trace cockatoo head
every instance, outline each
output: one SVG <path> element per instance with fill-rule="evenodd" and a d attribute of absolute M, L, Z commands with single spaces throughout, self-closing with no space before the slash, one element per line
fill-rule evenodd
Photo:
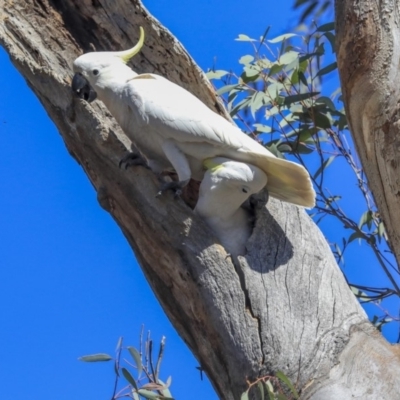
<path fill-rule="evenodd" d="M 74 61 L 73 66 L 74 75 L 71 86 L 73 91 L 81 98 L 89 102 L 93 101 L 97 96 L 95 89 L 101 88 L 110 76 L 116 77 L 120 76 L 119 72 L 126 73 L 126 63 L 135 55 L 140 51 L 144 43 L 144 30 L 140 26 L 140 37 L 138 43 L 132 48 L 128 50 L 116 52 L 93 52 L 84 54 L 80 56 Z"/>
<path fill-rule="evenodd" d="M 219 190 L 226 193 L 227 197 L 233 196 L 243 203 L 250 196 L 259 192 L 267 185 L 267 175 L 259 168 L 250 164 L 236 161 L 222 157 L 216 157 L 214 158 L 205 160 L 204 164 L 208 171 L 208 177 L 207 190 Z"/>
<path fill-rule="evenodd" d="M 266 205 L 267 197 L 259 194 L 265 193 L 264 189 L 268 181 L 267 176 L 260 168 L 247 163 L 234 161 L 223 157 L 214 157 L 203 162 L 206 169 L 199 191 L 199 198 L 194 211 L 203 218 L 206 223 L 211 227 L 221 243 L 230 254 L 234 256 L 245 254 L 245 245 L 252 232 L 252 214 L 248 208 L 254 209 L 251 204 L 243 208 L 242 206 L 252 196 L 256 196 L 256 208 Z"/>

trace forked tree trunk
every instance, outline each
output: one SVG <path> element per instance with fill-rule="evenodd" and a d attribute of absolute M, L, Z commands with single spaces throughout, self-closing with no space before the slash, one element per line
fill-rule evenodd
<path fill-rule="evenodd" d="M 99 102 L 89 104 L 73 98 L 70 87 L 72 61 L 85 50 L 115 50 L 129 47 L 137 41 L 139 25 L 143 26 L 147 35 L 144 49 L 133 60 L 133 67 L 139 72 L 149 71 L 159 73 L 189 89 L 211 107 L 223 113 L 212 89 L 202 73 L 176 39 L 149 14 L 138 0 L 107 1 L 103 0 L 9 0 L 1 11 L 0 42 L 9 53 L 13 62 L 26 79 L 59 129 L 69 151 L 81 165 L 96 189 L 101 206 L 108 210 L 121 228 L 134 251 L 149 283 L 168 316 L 204 368 L 220 398 L 229 400 L 238 399 L 247 386 L 246 380 L 253 381 L 259 377 L 281 370 L 296 384 L 304 399 L 394 399 L 400 392 L 400 364 L 392 348 L 368 322 L 364 312 L 350 291 L 321 233 L 304 211 L 296 207 L 272 200 L 258 216 L 255 230 L 248 244 L 248 256 L 239 259 L 237 268 L 204 224 L 182 200 L 174 201 L 170 195 L 155 199 L 158 183 L 152 172 L 139 167 L 123 173 L 118 167 L 118 162 L 130 146 L 130 142 Z"/>
<path fill-rule="evenodd" d="M 336 0 L 336 18 L 338 69 L 340 74 L 347 117 L 360 159 L 378 208 L 382 216 L 392 249 L 395 254 L 399 266 L 400 264 L 400 94 L 400 9 L 399 2 L 395 0 L 374 1 Z"/>

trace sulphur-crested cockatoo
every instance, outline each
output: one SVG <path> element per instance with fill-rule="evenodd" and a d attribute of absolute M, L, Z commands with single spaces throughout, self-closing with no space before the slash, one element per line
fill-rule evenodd
<path fill-rule="evenodd" d="M 165 184 L 162 190 L 183 188 L 191 178 L 202 180 L 204 173 L 203 160 L 219 156 L 225 157 L 239 162 L 250 163 L 260 168 L 268 177 L 268 190 L 270 195 L 284 201 L 307 207 L 314 207 L 315 193 L 311 184 L 309 175 L 303 167 L 295 163 L 277 158 L 260 144 L 246 135 L 236 126 L 211 110 L 196 97 L 181 87 L 158 75 L 149 73 L 139 75 L 125 64 L 139 52 L 144 42 L 144 31 L 140 27 L 140 38 L 138 44 L 129 50 L 117 52 L 94 52 L 85 54 L 77 58 L 72 65 L 75 73 L 72 83 L 72 89 L 82 98 L 90 102 L 97 96 L 106 106 L 128 136 L 148 160 L 150 168 L 157 172 L 174 169 L 178 175 L 179 181 Z"/>
<path fill-rule="evenodd" d="M 249 211 L 240 207 L 249 197 L 261 191 L 267 184 L 268 179 L 265 173 L 260 169 L 250 164 L 234 161 L 221 157 L 204 160 L 204 165 L 207 168 L 200 186 L 198 203 L 195 208 L 195 212 L 202 217 L 215 233 L 221 243 L 230 254 L 234 256 L 245 254 L 245 245 L 252 232 L 252 217 Z"/>

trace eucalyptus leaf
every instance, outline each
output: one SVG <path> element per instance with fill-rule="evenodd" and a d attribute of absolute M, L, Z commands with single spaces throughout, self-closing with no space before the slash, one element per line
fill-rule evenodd
<path fill-rule="evenodd" d="M 241 396 L 240 400 L 249 400 L 248 391 L 244 392 Z"/>
<path fill-rule="evenodd" d="M 250 108 L 253 118 L 255 118 L 255 114 L 264 104 L 264 99 L 266 99 L 269 103 L 270 101 L 267 96 L 263 92 L 257 91 L 252 97 L 250 104 Z"/>
<path fill-rule="evenodd" d="M 245 65 L 249 64 L 254 61 L 254 57 L 250 55 L 244 55 L 246 56 L 242 56 L 239 60 L 239 63 Z"/>
<path fill-rule="evenodd" d="M 215 71 L 208 71 L 206 74 L 206 75 L 209 80 L 214 79 L 220 79 L 224 76 L 230 73 L 227 71 L 221 70 L 217 70 Z"/>
<path fill-rule="evenodd" d="M 319 70 L 317 74 L 316 73 L 316 77 L 319 77 L 327 74 L 337 69 L 337 63 L 336 61 Z"/>
<path fill-rule="evenodd" d="M 324 32 L 331 31 L 335 29 L 335 25 L 334 22 L 332 22 L 324 24 L 317 28 L 317 32 Z"/>
<path fill-rule="evenodd" d="M 121 370 L 123 375 L 128 382 L 130 384 L 131 384 L 136 391 L 138 390 L 138 388 L 137 384 L 135 380 L 131 374 L 126 368 L 122 367 Z"/>
<path fill-rule="evenodd" d="M 319 167 L 313 177 L 314 180 L 317 179 L 317 178 L 322 172 L 323 171 L 333 162 L 336 157 L 337 156 L 330 156 L 329 158 L 325 159 L 321 166 Z"/>
<path fill-rule="evenodd" d="M 231 85 L 226 85 L 217 90 L 216 94 L 217 93 L 219 95 L 225 94 L 225 93 L 229 92 L 236 87 L 238 87 L 238 85 L 237 84 L 233 84 Z"/>
<path fill-rule="evenodd" d="M 266 40 L 270 43 L 278 43 L 293 37 L 298 36 L 297 34 L 289 33 L 281 35 L 269 40 Z"/>
<path fill-rule="evenodd" d="M 248 36 L 243 34 L 239 34 L 238 36 L 239 37 L 234 40 L 239 41 L 248 41 L 253 42 L 257 40 L 251 38 Z"/>
<path fill-rule="evenodd" d="M 361 232 L 355 231 L 357 232 L 353 232 L 349 237 L 347 243 L 349 244 L 353 241 L 357 239 L 365 239 L 365 235 Z"/>
<path fill-rule="evenodd" d="M 287 65 L 291 63 L 296 60 L 297 62 L 299 54 L 299 53 L 295 51 L 288 51 L 280 56 L 279 59 L 279 63 L 283 65 Z"/>
<path fill-rule="evenodd" d="M 78 359 L 78 360 L 86 362 L 100 362 L 109 361 L 113 359 L 111 356 L 105 353 L 98 353 L 96 354 L 83 356 L 79 358 Z"/>
<path fill-rule="evenodd" d="M 254 124 L 252 125 L 256 128 L 257 132 L 266 133 L 270 133 L 272 132 L 272 128 L 268 126 L 261 124 Z"/>
<path fill-rule="evenodd" d="M 290 105 L 293 103 L 302 101 L 313 97 L 319 94 L 319 92 L 308 92 L 306 93 L 301 93 L 293 95 L 286 96 L 285 99 L 284 104 L 286 105 Z"/>
<path fill-rule="evenodd" d="M 332 32 L 327 32 L 323 35 L 326 37 L 330 44 L 332 49 L 332 53 L 335 53 L 336 51 L 335 47 L 336 37 Z"/>
<path fill-rule="evenodd" d="M 297 391 L 292 383 L 289 379 L 282 371 L 278 371 L 276 374 L 276 377 L 281 381 L 289 388 L 295 399 L 299 399 L 299 395 Z"/>
<path fill-rule="evenodd" d="M 258 390 L 259 388 L 260 396 L 260 400 L 264 400 L 265 399 L 264 392 L 264 385 L 262 381 L 259 381 L 257 384 Z"/>
<path fill-rule="evenodd" d="M 142 371 L 142 363 L 140 354 L 134 347 L 130 346 L 127 347 L 127 348 L 131 356 L 135 362 L 137 367 L 137 371 L 138 377 L 139 379 Z"/>
<path fill-rule="evenodd" d="M 160 395 L 153 392 L 149 391 L 145 389 L 139 389 L 138 392 L 141 396 L 147 399 L 152 400 L 159 400 L 161 396 Z"/>

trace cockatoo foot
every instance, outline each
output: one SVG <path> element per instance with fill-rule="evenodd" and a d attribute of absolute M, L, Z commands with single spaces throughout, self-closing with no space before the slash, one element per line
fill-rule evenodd
<path fill-rule="evenodd" d="M 182 189 L 188 184 L 190 180 L 186 180 L 184 181 L 178 181 L 166 182 L 162 184 L 159 191 L 156 196 L 156 197 L 160 197 L 163 193 L 169 190 L 171 190 L 174 192 L 174 196 L 175 198 L 179 197 L 182 193 Z"/>
<path fill-rule="evenodd" d="M 137 166 L 139 165 L 144 167 L 148 169 L 150 169 L 150 168 L 147 162 L 140 154 L 136 153 L 129 153 L 120 160 L 119 164 L 119 168 L 124 168 L 125 170 L 129 168 L 127 167 L 133 166 Z"/>

